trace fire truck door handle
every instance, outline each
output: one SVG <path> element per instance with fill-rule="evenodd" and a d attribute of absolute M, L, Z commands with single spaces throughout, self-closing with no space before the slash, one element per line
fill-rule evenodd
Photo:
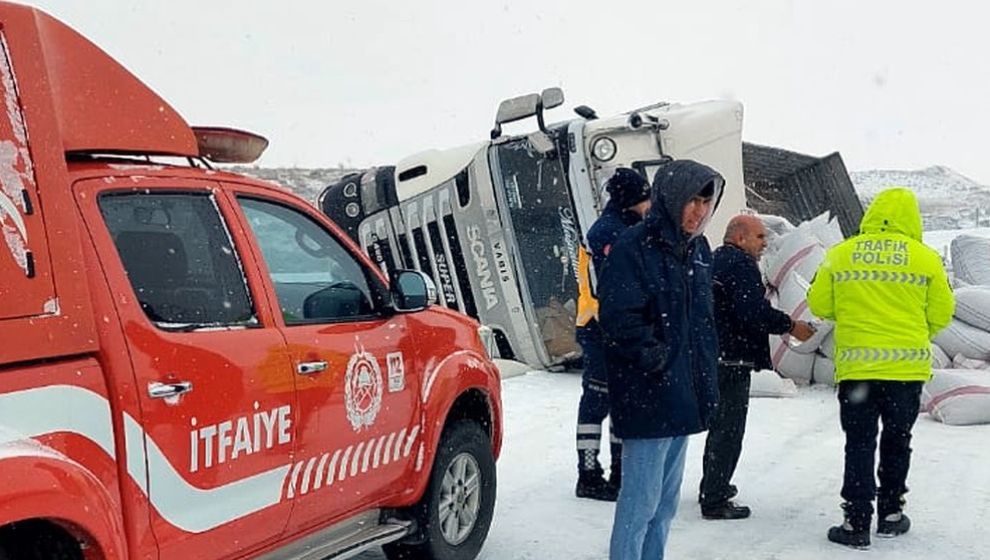
<path fill-rule="evenodd" d="M 297 373 L 303 375 L 308 375 L 318 373 L 326 370 L 329 364 L 325 361 L 318 361 L 314 362 L 302 362 L 297 364 Z"/>
<path fill-rule="evenodd" d="M 148 393 L 151 398 L 168 398 L 177 396 L 188 392 L 193 389 L 193 384 L 189 382 L 163 383 L 156 382 L 148 384 Z"/>

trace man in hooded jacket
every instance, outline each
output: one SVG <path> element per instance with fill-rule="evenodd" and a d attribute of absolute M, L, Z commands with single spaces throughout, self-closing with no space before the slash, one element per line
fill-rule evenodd
<path fill-rule="evenodd" d="M 623 439 L 622 478 L 610 546 L 610 560 L 662 559 L 670 524 L 676 512 L 684 466 L 687 436 L 705 430 L 718 403 L 717 372 L 718 346 L 713 314 L 710 247 L 702 234 L 722 192 L 724 180 L 715 170 L 694 161 L 676 160 L 659 169 L 653 181 L 652 204 L 643 222 L 625 230 L 613 246 L 601 275 L 599 319 L 605 338 L 609 386 L 610 413 L 616 434 Z"/>
<path fill-rule="evenodd" d="M 845 521 L 829 530 L 828 540 L 851 547 L 869 546 L 873 499 L 877 499 L 877 536 L 893 537 L 907 532 L 911 523 L 902 510 L 909 466 L 911 431 L 918 414 L 922 384 L 931 377 L 931 339 L 951 321 L 955 302 L 939 255 L 922 243 L 922 223 L 916 195 L 905 187 L 885 190 L 876 197 L 863 217 L 859 234 L 832 248 L 822 262 L 808 293 L 809 309 L 817 316 L 835 321 L 835 359 L 841 425 L 846 437 L 844 479 L 841 492 Z M 873 470 L 879 419 L 882 424 L 877 488 Z"/>

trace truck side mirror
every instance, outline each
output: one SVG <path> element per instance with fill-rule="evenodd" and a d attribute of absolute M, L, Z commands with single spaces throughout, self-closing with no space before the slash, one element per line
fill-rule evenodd
<path fill-rule="evenodd" d="M 551 109 L 559 106 L 564 103 L 564 95 L 562 89 L 557 87 L 544 89 L 540 95 L 543 109 Z"/>
<path fill-rule="evenodd" d="M 391 275 L 390 290 L 394 309 L 399 312 L 413 312 L 421 310 L 436 302 L 437 294 L 435 286 L 430 278 L 422 272 L 414 270 L 397 270 Z"/>
<path fill-rule="evenodd" d="M 491 134 L 492 139 L 498 138 L 501 134 L 501 125 L 507 123 L 514 122 L 537 114 L 541 99 L 539 94 L 528 94 L 504 100 L 500 104 L 496 116 L 495 125 Z"/>

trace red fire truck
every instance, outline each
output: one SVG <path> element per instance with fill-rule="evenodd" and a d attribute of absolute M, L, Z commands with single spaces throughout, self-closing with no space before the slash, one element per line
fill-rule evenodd
<path fill-rule="evenodd" d="M 65 25 L 33 8 L 0 2 L 0 229 L 0 559 L 109 559 L 347 558 L 378 545 L 392 558 L 472 559 L 489 531 L 495 494 L 495 462 L 502 442 L 499 373 L 490 358 L 491 336 L 473 320 L 434 304 L 432 282 L 418 271 L 394 271 L 387 278 L 336 225 L 307 203 L 271 184 L 214 170 L 209 162 L 251 161 L 268 143 L 261 137 L 228 129 L 191 127 L 171 107 L 104 52 Z"/>

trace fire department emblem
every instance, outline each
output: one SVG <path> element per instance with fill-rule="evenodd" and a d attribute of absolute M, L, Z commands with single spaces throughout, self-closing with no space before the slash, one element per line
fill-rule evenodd
<path fill-rule="evenodd" d="M 363 428 L 372 426 L 381 407 L 383 388 L 383 383 L 380 368 L 375 357 L 358 345 L 348 363 L 345 378 L 345 401 L 347 416 L 354 430 L 359 431 Z"/>

